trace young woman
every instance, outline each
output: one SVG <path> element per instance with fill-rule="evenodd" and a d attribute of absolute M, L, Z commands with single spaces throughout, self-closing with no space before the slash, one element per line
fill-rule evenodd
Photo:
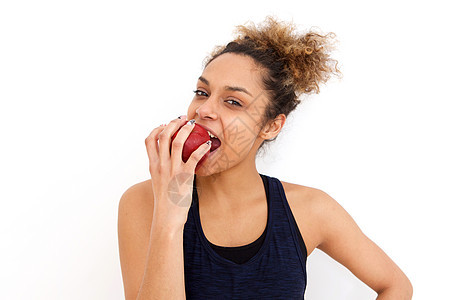
<path fill-rule="evenodd" d="M 412 299 L 412 287 L 410 281 L 394 262 L 362 232 L 352 218 L 333 198 L 319 189 L 281 181 L 274 177 L 258 173 L 255 163 L 255 158 L 262 145 L 275 139 L 284 126 L 287 117 L 299 103 L 298 97 L 305 93 L 319 92 L 319 84 L 326 82 L 330 76 L 339 72 L 329 54 L 332 44 L 332 34 L 322 35 L 312 32 L 301 34 L 295 33 L 295 26 L 268 17 L 261 26 L 238 26 L 238 37 L 225 46 L 217 47 L 207 61 L 186 114 L 154 129 L 145 141 L 149 159 L 151 179 L 132 186 L 123 195 L 120 201 L 118 227 L 120 258 L 126 299 L 303 299 L 306 285 L 306 259 L 315 248 L 319 248 L 346 267 L 361 280 L 378 293 L 378 299 Z M 186 162 L 182 161 L 182 148 L 196 123 L 208 130 L 220 140 L 220 146 L 202 145 L 195 150 Z M 211 152 L 197 170 L 197 164 L 207 152 Z M 171 137 L 179 130 L 173 142 Z"/>

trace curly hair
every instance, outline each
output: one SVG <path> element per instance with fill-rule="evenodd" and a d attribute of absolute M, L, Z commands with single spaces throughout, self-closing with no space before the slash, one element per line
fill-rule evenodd
<path fill-rule="evenodd" d="M 205 68 L 216 58 L 225 53 L 235 53 L 252 57 L 257 64 L 263 67 L 262 81 L 264 88 L 268 93 L 270 102 L 266 107 L 260 124 L 261 128 L 281 114 L 288 116 L 301 102 L 300 98 L 303 94 L 320 93 L 319 84 L 325 83 L 331 76 L 341 74 L 337 66 L 338 62 L 330 57 L 330 53 L 334 48 L 334 42 L 335 34 L 331 32 L 324 35 L 310 30 L 305 33 L 297 33 L 295 24 L 278 21 L 273 16 L 269 16 L 257 27 L 253 22 L 248 26 L 238 25 L 234 31 L 238 36 L 226 45 L 216 46 L 203 63 Z M 267 142 L 273 142 L 277 137 L 262 142 L 258 150 Z"/>

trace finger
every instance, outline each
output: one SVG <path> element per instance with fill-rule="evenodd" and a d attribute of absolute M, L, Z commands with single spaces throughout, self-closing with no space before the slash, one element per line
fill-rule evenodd
<path fill-rule="evenodd" d="M 198 163 L 207 152 L 210 151 L 211 145 L 211 141 L 207 141 L 196 149 L 191 155 L 185 165 L 188 170 L 194 173 L 196 167 Z"/>
<path fill-rule="evenodd" d="M 179 119 L 177 118 L 169 122 L 169 123 L 159 135 L 159 146 L 160 152 L 159 159 L 160 157 L 161 166 L 170 170 L 170 149 L 172 135 L 187 121 L 183 118 Z"/>
<path fill-rule="evenodd" d="M 194 127 L 195 127 L 195 123 L 191 123 L 190 121 L 185 123 L 187 124 L 182 125 L 175 138 L 172 143 L 171 150 L 172 168 L 180 166 L 183 163 L 182 158 L 182 154 L 185 142 L 191 133 Z"/>
<path fill-rule="evenodd" d="M 163 124 L 153 129 L 149 136 L 145 139 L 145 143 L 148 157 L 149 158 L 150 166 L 152 166 L 156 165 L 159 159 L 159 151 L 158 140 L 157 138 L 160 133 L 164 130 L 165 124 Z"/>

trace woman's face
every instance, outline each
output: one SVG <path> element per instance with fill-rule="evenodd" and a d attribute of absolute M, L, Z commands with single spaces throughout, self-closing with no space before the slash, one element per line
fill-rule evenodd
<path fill-rule="evenodd" d="M 266 137 L 261 133 L 260 122 L 265 108 L 268 102 L 267 93 L 262 89 L 261 68 L 256 65 L 251 57 L 230 53 L 226 53 L 219 56 L 209 63 L 199 78 L 196 87 L 196 92 L 187 112 L 187 120 L 194 119 L 200 125 L 204 125 L 213 132 L 221 140 L 221 146 L 211 155 L 205 161 L 196 173 L 200 176 L 207 176 L 230 168 L 242 162 L 255 159 L 256 150 Z"/>

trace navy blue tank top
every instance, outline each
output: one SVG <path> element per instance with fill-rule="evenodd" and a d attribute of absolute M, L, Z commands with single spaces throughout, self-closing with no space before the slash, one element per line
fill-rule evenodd
<path fill-rule="evenodd" d="M 264 182 L 268 204 L 268 219 L 265 231 L 259 239 L 248 245 L 237 247 L 223 247 L 213 245 L 206 239 L 201 224 L 198 206 L 198 197 L 195 182 L 196 176 L 194 173 L 194 183 L 191 207 L 189 211 L 183 234 L 185 282 L 186 294 L 187 299 L 303 299 L 306 286 L 306 248 L 287 201 L 283 187 L 280 181 L 276 178 L 260 174 Z M 251 257 L 243 259 L 242 254 L 254 252 Z"/>

